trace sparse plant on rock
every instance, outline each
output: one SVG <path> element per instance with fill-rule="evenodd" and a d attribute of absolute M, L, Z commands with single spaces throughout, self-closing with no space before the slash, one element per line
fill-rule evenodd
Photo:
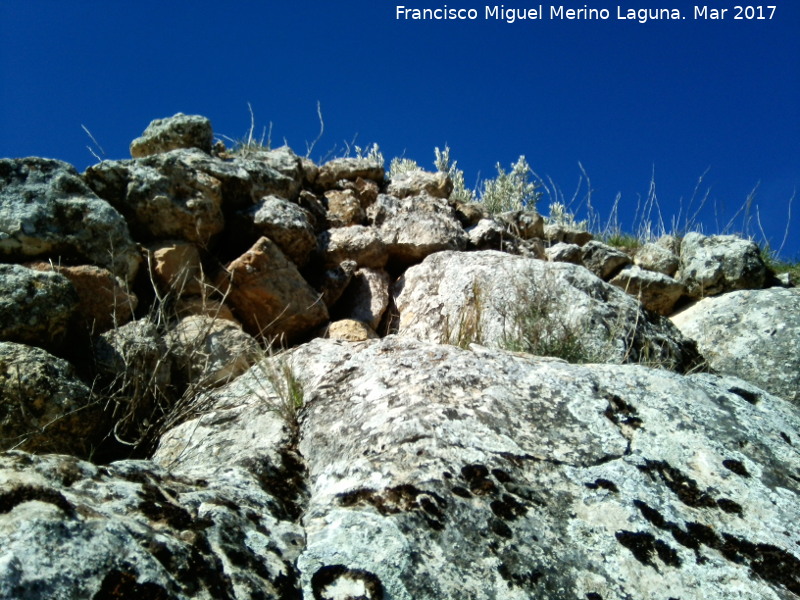
<path fill-rule="evenodd" d="M 533 173 L 524 156 L 520 156 L 516 163 L 512 165 L 511 171 L 507 173 L 499 162 L 496 166 L 498 173 L 497 178 L 484 182 L 484 188 L 479 199 L 491 214 L 514 210 L 533 209 L 540 197 L 537 184 L 530 180 Z"/>

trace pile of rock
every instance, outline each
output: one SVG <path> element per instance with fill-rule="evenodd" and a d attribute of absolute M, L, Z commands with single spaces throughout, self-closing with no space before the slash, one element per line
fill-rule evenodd
<path fill-rule="evenodd" d="M 754 243 L 731 236 L 668 236 L 630 251 L 603 244 L 587 232 L 545 220 L 533 210 L 489 215 L 480 204 L 456 201 L 447 174 L 415 171 L 387 180 L 382 165 L 368 158 L 342 158 L 318 165 L 286 148 L 229 152 L 214 140 L 208 119 L 178 115 L 155 121 L 131 144 L 131 160 L 105 161 L 80 174 L 64 162 L 35 158 L 0 161 L 0 448 L 0 599 L 54 597 L 402 599 L 441 598 L 643 598 L 668 587 L 673 597 L 784 597 L 800 593 L 800 459 L 795 449 L 800 433 L 800 291 L 773 278 Z M 566 363 L 553 342 L 579 349 L 582 365 Z M 131 454 L 139 459 L 95 465 Z"/>

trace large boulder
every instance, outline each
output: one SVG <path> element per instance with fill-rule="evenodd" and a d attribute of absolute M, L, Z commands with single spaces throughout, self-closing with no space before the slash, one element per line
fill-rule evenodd
<path fill-rule="evenodd" d="M 131 156 L 135 158 L 166 152 L 176 149 L 189 148 L 196 148 L 207 153 L 211 152 L 213 137 L 211 122 L 206 118 L 199 115 L 186 115 L 179 113 L 172 117 L 153 120 L 145 130 L 141 137 L 134 140 L 130 146 Z"/>
<path fill-rule="evenodd" d="M 106 422 L 102 416 L 102 403 L 78 377 L 70 364 L 38 348 L 7 342 L 0 342 L 0 450 L 17 449 L 31 452 L 72 454 L 87 457 L 105 433 Z"/>
<path fill-rule="evenodd" d="M 123 461 L 101 467 L 60 454 L 38 457 L 18 452 L 0 454 L 0 535 L 4 549 L 0 563 L 0 600 L 36 600 L 48 598 L 67 600 L 135 598 L 153 600 L 236 600 L 250 598 L 299 598 L 294 563 L 303 540 L 300 526 L 277 515 L 275 495 L 262 488 L 256 477 L 232 468 L 208 482 L 175 476 L 147 461 Z"/>
<path fill-rule="evenodd" d="M 293 263 L 287 259 L 275 243 L 263 236 L 244 254 L 229 264 L 217 285 L 250 335 L 270 340 L 284 340 L 291 343 L 328 320 L 328 311 L 320 296 L 303 278 Z"/>
<path fill-rule="evenodd" d="M 639 302 L 619 289 L 602 281 L 583 267 L 565 263 L 555 263 L 509 255 L 493 251 L 468 253 L 443 252 L 432 255 L 420 264 L 407 270 L 394 287 L 396 308 L 400 315 L 399 334 L 429 341 L 442 341 L 464 346 L 471 342 L 559 357 L 578 362 L 641 362 L 681 370 L 695 368 L 700 359 L 692 342 L 683 336 L 667 319 L 646 313 Z"/>
<path fill-rule="evenodd" d="M 725 292 L 744 289 L 758 289 L 764 287 L 767 276 L 767 270 L 757 245 L 753 242 L 731 235 L 707 236 L 693 232 L 686 235 L 681 242 L 679 271 L 677 277 L 686 288 L 689 295 L 695 298 L 718 295 Z"/>
<path fill-rule="evenodd" d="M 0 256 L 16 259 L 50 258 L 55 262 L 90 263 L 102 266 L 128 281 L 132 281 L 136 274 L 141 258 L 128 230 L 128 226 L 120 213 L 98 197 L 79 177 L 74 167 L 61 161 L 38 158 L 0 159 Z"/>
<path fill-rule="evenodd" d="M 79 299 L 74 287 L 64 275 L 52 271 L 44 272 L 13 264 L 0 264 L 0 340 L 11 341 L 52 348 L 59 348 L 65 340 L 69 331 L 71 322 L 78 308 Z"/>
<path fill-rule="evenodd" d="M 714 370 L 743 378 L 776 395 L 800 404 L 800 289 L 770 288 L 762 290 L 744 290 L 704 299 L 672 317 L 672 321 L 686 336 L 696 340 L 699 349 Z"/>

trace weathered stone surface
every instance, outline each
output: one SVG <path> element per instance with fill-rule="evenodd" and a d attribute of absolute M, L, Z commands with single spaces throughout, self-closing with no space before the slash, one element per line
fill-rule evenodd
<path fill-rule="evenodd" d="M 532 239 L 544 239 L 544 218 L 536 212 L 532 210 L 520 210 L 501 213 L 495 217 L 506 225 L 508 232 L 519 238 L 527 240 Z"/>
<path fill-rule="evenodd" d="M 149 249 L 148 260 L 153 278 L 160 286 L 163 292 L 168 292 L 176 296 L 193 295 L 201 295 L 204 290 L 204 277 L 201 259 L 199 251 L 195 245 L 188 242 L 175 241 L 152 244 Z"/>
<path fill-rule="evenodd" d="M 352 279 L 353 274 L 358 270 L 358 266 L 356 262 L 352 260 L 345 260 L 336 267 L 327 269 L 323 272 L 319 282 L 315 287 L 321 291 L 323 301 L 329 309 L 333 307 L 342 295 Z"/>
<path fill-rule="evenodd" d="M 769 288 L 762 290 L 749 290 L 732 292 L 717 297 L 704 299 L 672 317 L 672 321 L 687 336 L 697 341 L 698 347 L 713 369 L 745 379 L 776 395 L 800 404 L 800 289 Z"/>
<path fill-rule="evenodd" d="M 300 267 L 304 266 L 317 243 L 311 216 L 308 212 L 296 204 L 275 196 L 267 196 L 246 212 L 258 236 L 265 236 L 270 238 L 281 250 L 286 257 Z"/>
<path fill-rule="evenodd" d="M 671 235 L 662 235 L 655 243 L 671 252 L 674 255 L 679 256 L 681 248 L 681 239 L 675 236 Z"/>
<path fill-rule="evenodd" d="M 607 280 L 612 277 L 621 269 L 632 262 L 630 257 L 625 253 L 610 246 L 594 240 L 592 240 L 581 246 L 582 256 L 581 260 L 583 265 L 603 280 Z"/>
<path fill-rule="evenodd" d="M 267 339 L 284 338 L 290 343 L 328 320 L 327 308 L 319 296 L 302 277 L 294 264 L 285 257 L 276 244 L 266 237 L 262 237 L 243 255 L 228 265 L 226 274 L 217 282 L 217 286 L 227 297 L 227 301 L 233 308 L 236 315 L 251 335 Z"/>
<path fill-rule="evenodd" d="M 258 345 L 254 339 L 243 331 L 239 326 L 228 320 L 202 315 L 184 317 L 171 329 L 166 339 L 172 359 L 185 378 L 188 384 L 199 388 L 220 385 L 234 378 L 247 370 L 260 354 Z"/>
<path fill-rule="evenodd" d="M 638 301 L 615 287 L 605 283 L 582 267 L 565 263 L 554 263 L 509 255 L 493 251 L 468 253 L 444 252 L 430 256 L 421 264 L 407 270 L 394 287 L 395 304 L 400 315 L 399 335 L 430 341 L 446 341 L 461 345 L 473 341 L 495 347 L 510 347 L 540 354 L 561 355 L 576 361 L 648 362 L 679 370 L 695 367 L 699 358 L 693 345 L 666 319 L 646 314 Z"/>
<path fill-rule="evenodd" d="M 403 173 L 393 178 L 388 184 L 386 193 L 398 198 L 404 198 L 410 196 L 426 195 L 437 198 L 448 199 L 453 189 L 453 182 L 446 173 L 440 172 L 432 173 L 421 170 L 416 170 Z"/>
<path fill-rule="evenodd" d="M 366 209 L 376 200 L 380 190 L 379 182 L 371 179 L 364 179 L 359 177 L 354 180 L 347 180 L 339 182 L 342 190 L 353 192 L 360 203 L 362 208 Z"/>
<path fill-rule="evenodd" d="M 184 148 L 196 148 L 207 153 L 211 152 L 213 133 L 211 123 L 207 118 L 197 115 L 186 115 L 179 113 L 172 117 L 153 120 L 145 130 L 141 137 L 134 140 L 130 146 L 131 157 L 137 158 Z"/>
<path fill-rule="evenodd" d="M 582 265 L 582 254 L 581 247 L 576 244 L 568 244 L 563 242 L 559 242 L 545 249 L 547 259 L 552 262 L 563 262 Z"/>
<path fill-rule="evenodd" d="M 90 389 L 78 378 L 72 366 L 64 360 L 55 357 L 40 349 L 10 342 L 0 342 L 0 450 L 17 449 L 33 452 L 52 452 L 88 456 L 94 443 L 105 433 L 100 402 L 92 396 Z M 4 506 L 0 501 L 0 513 Z"/>
<path fill-rule="evenodd" d="M 360 267 L 379 268 L 384 267 L 388 260 L 389 254 L 386 246 L 375 228 L 357 225 L 350 227 L 334 228 L 322 233 L 318 237 L 318 246 L 323 255 L 323 260 L 326 266 L 334 267 L 346 260 L 354 260 Z"/>
<path fill-rule="evenodd" d="M 481 220 L 490 216 L 481 202 L 470 202 L 468 203 L 457 201 L 452 204 L 456 217 L 464 228 L 468 228 L 476 225 Z"/>
<path fill-rule="evenodd" d="M 330 323 L 327 328 L 325 337 L 332 340 L 339 340 L 353 342 L 357 342 L 372 339 L 377 339 L 378 335 L 370 325 L 361 321 L 350 319 L 342 319 Z"/>
<path fill-rule="evenodd" d="M 35 600 L 46 598 L 69 600 L 134 598 L 158 600 L 242 600 L 250 598 L 299 598 L 293 565 L 303 540 L 298 526 L 282 518 L 274 495 L 265 491 L 255 477 L 232 467 L 209 482 L 175 476 L 147 461 L 122 461 L 101 467 L 66 456 L 51 455 L 39 457 L 17 452 L 0 455 L 0 535 L 3 541 L 3 555 L 0 561 L 0 599 L 5 600 Z"/>
<path fill-rule="evenodd" d="M 678 256 L 669 250 L 664 244 L 660 243 L 651 242 L 645 244 L 636 250 L 634 257 L 634 264 L 649 271 L 662 273 L 671 277 L 675 274 L 679 266 L 679 260 Z"/>
<path fill-rule="evenodd" d="M 670 315 L 674 307 L 685 291 L 682 284 L 662 273 L 643 269 L 635 265 L 630 265 L 622 269 L 609 283 L 618 287 L 639 300 L 645 308 L 665 316 Z"/>
<path fill-rule="evenodd" d="M 731 235 L 707 236 L 694 232 L 686 235 L 681 244 L 680 269 L 677 277 L 686 286 L 688 294 L 696 298 L 715 295 L 730 291 L 745 289 L 757 289 L 763 287 L 766 277 L 766 268 L 761 258 L 759 248 L 755 243 Z"/>
<path fill-rule="evenodd" d="M 552 244 L 560 242 L 582 246 L 592 240 L 593 236 L 589 232 L 561 223 L 548 223 L 544 225 L 544 236 L 546 240 Z"/>
<path fill-rule="evenodd" d="M 504 238 L 506 235 L 505 227 L 494 219 L 486 218 L 488 219 L 482 219 L 476 224 L 466 230 L 468 243 L 467 248 L 471 250 L 501 250 Z"/>
<path fill-rule="evenodd" d="M 107 270 L 93 265 L 65 266 L 54 265 L 50 263 L 39 262 L 24 265 L 34 270 L 46 272 L 54 271 L 66 277 L 75 289 L 78 298 L 77 315 L 78 320 L 91 334 L 98 334 L 128 322 L 131 318 L 138 304 L 138 298 L 120 280 Z"/>
<path fill-rule="evenodd" d="M 343 319 L 351 319 L 365 323 L 374 329 L 378 328 L 389 301 L 389 290 L 390 280 L 386 271 L 366 268 L 362 268 L 355 272 L 339 303 L 339 307 L 335 312 L 336 316 Z"/>
<path fill-rule="evenodd" d="M 57 262 L 61 259 L 83 263 L 90 262 L 104 267 L 128 281 L 133 281 L 141 259 L 122 216 L 84 184 L 72 166 L 60 161 L 39 158 L 11 159 L 0 159 L 0 256 L 22 259 L 27 258 L 50 258 Z"/>
<path fill-rule="evenodd" d="M 316 185 L 324 189 L 332 189 L 335 184 L 341 180 L 355 180 L 359 178 L 381 182 L 384 176 L 384 170 L 382 166 L 375 161 L 364 158 L 338 158 L 330 161 L 320 166 L 316 180 Z"/>
<path fill-rule="evenodd" d="M 329 591 L 344 588 L 364 598 L 510 600 L 580 598 L 615 600 L 658 597 L 658 589 L 675 598 L 787 598 L 799 588 L 800 486 L 793 475 L 800 466 L 795 447 L 799 422 L 797 412 L 780 400 L 739 380 L 707 376 L 683 376 L 635 366 L 591 365 L 581 366 L 477 348 L 474 352 L 391 337 L 359 344 L 316 340 L 293 353 L 293 366 L 303 380 L 306 403 L 300 417 L 300 453 L 306 458 L 310 496 L 303 518 L 307 543 L 297 562 L 305 597 L 354 597 Z"/>
<path fill-rule="evenodd" d="M 79 299 L 74 287 L 67 278 L 57 272 L 43 272 L 27 268 L 20 265 L 0 264 L 0 340 L 11 341 L 39 346 L 55 348 L 62 344 L 68 332 L 71 321 L 78 307 Z"/>
<path fill-rule="evenodd" d="M 330 228 L 346 227 L 353 225 L 361 225 L 365 222 L 366 215 L 362 207 L 361 202 L 352 190 L 330 190 L 324 193 L 328 206 L 326 215 L 327 223 Z"/>
<path fill-rule="evenodd" d="M 420 196 L 398 199 L 382 193 L 368 211 L 368 216 L 373 225 L 378 228 L 379 235 L 386 246 L 390 259 L 401 264 L 409 264 L 418 262 L 432 253 L 444 250 L 464 250 L 467 243 L 467 237 L 455 215 L 453 208 L 444 200 L 427 196 Z"/>

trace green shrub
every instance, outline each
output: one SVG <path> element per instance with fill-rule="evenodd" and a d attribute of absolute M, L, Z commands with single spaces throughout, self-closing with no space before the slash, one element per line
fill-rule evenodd
<path fill-rule="evenodd" d="M 485 206 L 489 213 L 494 214 L 502 212 L 529 208 L 533 208 L 540 197 L 537 183 L 529 181 L 533 173 L 524 156 L 520 156 L 518 160 L 512 167 L 511 171 L 506 173 L 499 162 L 496 166 L 499 175 L 494 179 L 485 181 L 480 200 Z"/>

